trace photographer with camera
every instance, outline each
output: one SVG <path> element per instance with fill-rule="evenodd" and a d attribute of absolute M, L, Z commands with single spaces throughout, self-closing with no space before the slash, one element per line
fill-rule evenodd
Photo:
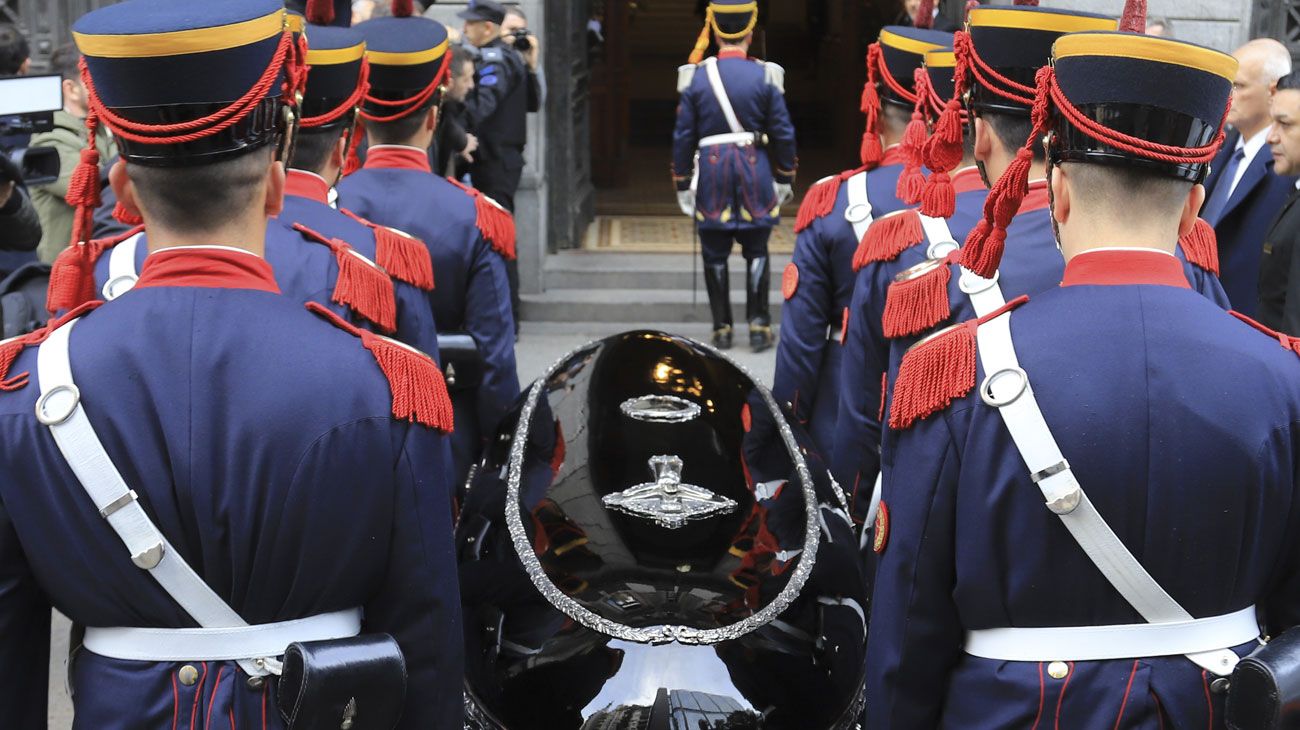
<path fill-rule="evenodd" d="M 527 67 L 527 82 L 528 100 L 527 109 L 530 113 L 540 111 L 546 95 L 546 84 L 544 72 L 540 62 L 540 46 L 538 37 L 529 29 L 527 15 L 517 6 L 507 6 L 506 16 L 502 24 L 502 36 L 510 42 L 523 58 Z"/>
<path fill-rule="evenodd" d="M 49 184 L 32 186 L 32 199 L 40 216 L 43 233 L 37 254 L 43 262 L 52 262 L 69 243 L 73 225 L 74 209 L 66 200 L 69 185 L 81 152 L 87 145 L 87 133 L 84 122 L 87 112 L 87 100 L 86 91 L 82 83 L 78 64 L 81 57 L 75 46 L 67 45 L 56 50 L 51 59 L 51 71 L 62 76 L 63 108 L 53 114 L 53 129 L 33 135 L 30 147 L 56 149 L 60 160 L 60 172 L 58 178 Z M 101 126 L 96 135 L 96 145 L 101 161 L 111 160 L 116 155 L 116 148 L 106 127 Z M 104 173 L 105 167 L 101 162 L 100 173 Z"/>
<path fill-rule="evenodd" d="M 10 159 L 9 152 L 25 147 L 29 136 L 21 131 L 20 117 L 0 117 L 0 279 L 35 258 L 33 254 L 41 237 L 41 227 L 38 215 L 22 183 L 23 177 L 19 164 Z M 30 64 L 28 44 L 19 30 L 11 24 L 0 24 L 0 78 L 24 75 Z"/>

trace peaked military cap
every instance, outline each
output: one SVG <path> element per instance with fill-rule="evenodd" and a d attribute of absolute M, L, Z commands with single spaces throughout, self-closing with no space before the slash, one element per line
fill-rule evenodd
<path fill-rule="evenodd" d="M 441 23 L 419 16 L 407 17 L 396 16 L 370 20 L 355 26 L 364 36 L 370 71 L 370 91 L 366 96 L 362 114 L 367 119 L 378 122 L 393 121 L 427 108 L 434 95 L 448 76 L 451 54 L 446 28 Z"/>
<path fill-rule="evenodd" d="M 326 129 L 349 123 L 354 119 L 351 113 L 360 104 L 366 89 L 368 71 L 364 56 L 366 48 L 365 37 L 356 29 L 307 24 L 306 29 L 308 48 L 306 59 L 309 69 L 301 107 L 302 118 L 301 123 L 304 129 Z"/>
<path fill-rule="evenodd" d="M 953 34 L 942 31 L 901 26 L 888 26 L 881 30 L 878 42 L 879 60 L 874 71 L 879 84 L 878 92 L 882 101 L 911 109 L 916 100 L 914 78 L 915 71 L 923 66 L 925 55 L 930 51 L 952 49 Z"/>
<path fill-rule="evenodd" d="M 700 63 L 708 46 L 711 33 L 726 41 L 739 41 L 752 33 L 758 22 L 758 0 L 711 0 L 706 7 L 706 16 L 705 21 L 689 59 L 689 63 Z"/>
<path fill-rule="evenodd" d="M 501 24 L 504 20 L 506 14 L 504 6 L 494 0 L 471 0 L 467 8 L 455 14 L 460 18 L 472 21 L 483 21 Z"/>
<path fill-rule="evenodd" d="M 281 105 L 286 71 L 292 81 L 300 76 L 296 47 L 286 29 L 286 15 L 280 0 L 227 0 L 215 3 L 193 3 L 170 0 L 129 0 L 90 12 L 73 24 L 73 37 L 84 58 L 83 78 L 89 98 L 88 128 L 103 122 L 113 131 L 123 158 L 136 164 L 162 166 L 202 164 L 241 154 L 277 141 L 287 128 Z"/>

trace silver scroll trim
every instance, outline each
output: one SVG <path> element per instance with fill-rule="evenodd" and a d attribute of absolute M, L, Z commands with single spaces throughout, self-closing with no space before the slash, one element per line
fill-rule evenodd
<path fill-rule="evenodd" d="M 690 339 L 691 344 L 728 362 L 748 377 L 776 419 L 782 439 L 796 466 L 804 498 L 805 516 L 805 536 L 802 556 L 781 592 L 769 603 L 757 612 L 731 625 L 714 629 L 702 629 L 680 625 L 630 627 L 605 618 L 588 609 L 556 587 L 545 573 L 524 527 L 520 499 L 524 451 L 533 414 L 549 380 L 560 366 L 575 353 L 599 343 L 594 340 L 560 358 L 531 387 L 521 412 L 511 447 L 507 485 L 506 520 L 517 555 L 537 589 L 553 606 L 583 626 L 612 637 L 639 643 L 658 644 L 674 641 L 685 644 L 711 644 L 736 639 L 766 624 L 788 608 L 800 594 L 815 564 L 820 537 L 818 501 L 810 471 L 790 428 L 771 393 L 741 364 L 711 346 Z"/>
<path fill-rule="evenodd" d="M 701 413 L 701 408 L 698 404 L 686 399 L 670 395 L 649 394 L 626 399 L 619 407 L 623 414 L 636 420 L 655 423 L 683 423 L 697 418 Z"/>
<path fill-rule="evenodd" d="M 737 508 L 737 502 L 704 488 L 680 481 L 684 462 L 676 455 L 658 455 L 649 458 L 649 465 L 656 478 L 654 482 L 638 484 L 620 492 L 607 495 L 601 500 L 605 506 L 640 518 L 653 520 L 656 524 L 667 529 L 678 529 L 690 522 L 732 512 Z"/>

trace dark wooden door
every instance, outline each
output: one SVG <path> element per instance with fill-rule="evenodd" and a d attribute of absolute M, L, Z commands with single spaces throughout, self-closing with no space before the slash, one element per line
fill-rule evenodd
<path fill-rule="evenodd" d="M 596 187 L 619 187 L 627 182 L 628 100 L 626 84 L 630 56 L 629 29 L 636 3 L 626 0 L 605 0 L 603 18 L 605 42 L 601 54 L 592 60 L 591 77 L 591 141 L 592 181 Z"/>

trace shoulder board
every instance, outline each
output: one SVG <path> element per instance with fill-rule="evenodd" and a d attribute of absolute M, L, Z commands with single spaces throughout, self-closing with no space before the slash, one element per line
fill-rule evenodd
<path fill-rule="evenodd" d="M 396 304 L 393 284 L 387 272 L 341 240 L 327 237 L 299 223 L 292 226 L 305 240 L 328 246 L 334 254 L 339 271 L 331 297 L 332 301 L 347 307 L 385 332 L 394 332 L 396 328 Z"/>
<path fill-rule="evenodd" d="M 783 94 L 785 93 L 785 79 L 786 73 L 783 67 L 773 62 L 759 62 L 764 65 L 765 79 L 766 82 L 776 88 Z"/>
<path fill-rule="evenodd" d="M 376 262 L 394 278 L 430 292 L 435 288 L 433 267 L 431 255 L 427 246 L 423 241 L 400 230 L 374 223 L 344 208 L 337 209 L 355 221 L 370 228 L 376 239 Z"/>
<path fill-rule="evenodd" d="M 1188 262 L 1203 270 L 1218 276 L 1220 272 L 1217 238 L 1214 228 L 1206 221 L 1198 217 L 1192 229 L 1187 235 L 1180 237 L 1179 244 Z"/>
<path fill-rule="evenodd" d="M 918 335 L 936 326 L 952 315 L 948 289 L 953 266 L 960 259 L 960 250 L 954 250 L 945 257 L 928 260 L 900 272 L 889 286 L 882 316 L 882 332 L 887 338 L 894 339 Z"/>
<path fill-rule="evenodd" d="M 857 168 L 823 178 L 812 185 L 805 195 L 797 215 L 795 225 L 796 233 L 801 232 L 808 227 L 817 219 L 830 214 L 834 208 L 840 185 L 859 172 L 863 172 L 866 168 Z"/>
<path fill-rule="evenodd" d="M 1028 296 L 1021 296 L 983 317 L 956 324 L 929 335 L 912 346 L 903 357 L 895 380 L 889 415 L 889 428 L 903 431 L 918 421 L 947 408 L 955 401 L 966 396 L 976 385 L 978 355 L 976 334 L 979 326 L 1013 310 L 1029 300 Z"/>
<path fill-rule="evenodd" d="M 1300 356 L 1300 338 L 1292 337 L 1274 330 L 1245 315 L 1235 311 L 1229 310 L 1229 314 L 1260 332 L 1278 341 L 1281 346 L 1294 352 Z"/>
<path fill-rule="evenodd" d="M 104 252 L 144 230 L 144 225 L 139 225 L 127 231 L 105 239 L 94 239 L 88 242 L 71 244 L 60 253 L 51 267 L 49 288 L 47 294 L 47 309 L 52 312 L 69 311 L 97 298 L 94 285 L 94 267 Z"/>
<path fill-rule="evenodd" d="M 925 234 L 920 215 L 915 209 L 902 209 L 882 216 L 874 221 L 868 228 L 855 253 L 852 264 L 855 272 L 869 263 L 895 260 L 903 251 L 926 240 Z"/>
<path fill-rule="evenodd" d="M 694 64 L 686 64 L 678 67 L 677 91 L 680 93 L 689 88 L 693 81 L 698 66 Z"/>
<path fill-rule="evenodd" d="M 430 356 L 400 342 L 356 327 L 319 303 L 308 302 L 306 308 L 339 328 L 359 338 L 365 348 L 371 352 L 389 384 L 392 397 L 392 414 L 397 419 L 421 424 L 445 433 L 451 433 L 454 425 L 453 411 L 443 374 Z"/>
<path fill-rule="evenodd" d="M 51 333 L 68 322 L 83 316 L 103 304 L 102 301 L 94 300 L 83 303 L 60 317 L 53 318 L 45 325 L 29 333 L 0 341 L 0 392 L 10 392 L 22 389 L 28 384 L 30 373 L 26 371 L 12 376 L 9 375 L 9 370 L 24 349 L 43 343 Z"/>
<path fill-rule="evenodd" d="M 449 182 L 461 189 L 474 200 L 476 212 L 476 224 L 484 239 L 507 261 L 516 259 L 516 231 L 513 216 L 502 206 L 476 189 L 451 178 L 447 178 Z"/>

